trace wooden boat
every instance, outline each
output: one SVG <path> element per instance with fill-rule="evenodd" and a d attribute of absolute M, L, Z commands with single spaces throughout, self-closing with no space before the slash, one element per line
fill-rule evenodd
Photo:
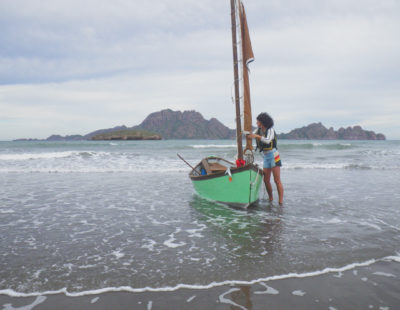
<path fill-rule="evenodd" d="M 255 165 L 251 164 L 247 164 L 243 166 L 238 167 L 233 163 L 221 158 L 215 157 L 206 157 L 200 162 L 190 174 L 193 185 L 197 193 L 202 197 L 211 200 L 228 203 L 248 205 L 258 200 L 260 186 L 262 179 L 262 170 Z M 204 169 L 206 174 L 200 173 Z"/>
<path fill-rule="evenodd" d="M 190 178 L 197 193 L 202 197 L 211 200 L 232 204 L 250 205 L 259 199 L 259 191 L 263 176 L 262 170 L 254 162 L 252 139 L 246 137 L 246 144 L 244 152 L 242 142 L 244 134 L 250 134 L 252 130 L 252 123 L 249 80 L 248 69 L 248 64 L 254 60 L 244 8 L 241 0 L 230 0 L 231 4 L 232 41 L 233 53 L 235 95 L 237 150 L 237 159 L 235 163 L 221 158 L 211 156 L 203 159 L 195 166 L 189 174 Z"/>

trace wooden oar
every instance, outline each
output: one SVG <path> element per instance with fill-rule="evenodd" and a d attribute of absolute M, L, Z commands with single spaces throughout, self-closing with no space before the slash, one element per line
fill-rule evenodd
<path fill-rule="evenodd" d="M 191 168 L 192 168 L 192 171 L 196 169 L 188 163 L 185 159 L 178 154 L 176 155 L 183 161 Z"/>

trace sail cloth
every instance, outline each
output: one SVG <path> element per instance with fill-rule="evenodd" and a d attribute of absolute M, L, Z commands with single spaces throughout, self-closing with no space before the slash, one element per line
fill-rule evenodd
<path fill-rule="evenodd" d="M 243 59 L 242 63 L 243 85 L 243 131 L 250 133 L 252 132 L 252 122 L 251 105 L 250 94 L 249 75 L 249 71 L 248 64 L 254 60 L 254 56 L 250 39 L 246 16 L 244 7 L 242 2 L 240 0 L 240 20 L 242 47 L 242 55 Z M 246 145 L 245 150 L 252 150 L 252 138 L 246 138 Z"/>

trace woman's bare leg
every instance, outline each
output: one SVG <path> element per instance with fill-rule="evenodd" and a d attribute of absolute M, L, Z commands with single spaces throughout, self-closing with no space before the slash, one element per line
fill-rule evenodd
<path fill-rule="evenodd" d="M 283 186 L 281 182 L 280 175 L 280 166 L 275 166 L 277 167 L 272 168 L 272 172 L 277 189 L 279 198 L 279 204 L 282 205 L 283 203 L 283 195 L 284 191 Z"/>
<path fill-rule="evenodd" d="M 270 180 L 272 169 L 268 168 L 264 168 L 263 170 L 264 174 L 264 181 L 269 198 L 269 201 L 273 201 L 273 195 L 272 186 L 270 182 Z"/>

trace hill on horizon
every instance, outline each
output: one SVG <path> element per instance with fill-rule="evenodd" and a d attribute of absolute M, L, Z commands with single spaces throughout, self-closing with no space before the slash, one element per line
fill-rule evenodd
<path fill-rule="evenodd" d="M 327 128 L 320 122 L 318 123 L 313 123 L 303 127 L 295 129 L 286 134 L 284 133 L 278 134 L 278 139 L 305 140 L 386 140 L 386 137 L 380 133 L 376 134 L 375 132 L 363 130 L 361 126 L 357 126 L 344 128 L 342 127 L 335 131 L 333 127 Z"/>
<path fill-rule="evenodd" d="M 227 127 L 214 117 L 207 121 L 200 113 L 193 110 L 187 111 L 174 111 L 170 109 L 167 109 L 152 113 L 145 118 L 139 125 L 128 127 L 124 125 L 105 129 L 100 129 L 84 135 L 73 135 L 69 136 L 53 135 L 44 140 L 53 141 L 66 141 L 89 140 L 96 136 L 108 134 L 114 132 L 130 130 L 143 130 L 152 132 L 158 134 L 164 139 L 235 139 L 236 135 L 236 131 Z M 21 140 L 28 140 L 26 139 L 18 139 Z"/>
<path fill-rule="evenodd" d="M 195 110 L 180 112 L 182 111 L 174 111 L 170 109 L 166 109 L 161 111 L 152 113 L 139 125 L 132 127 L 134 129 L 150 130 L 159 134 L 166 139 L 234 139 L 236 134 L 234 130 L 230 129 L 215 118 L 208 120 L 204 119 L 201 113 L 194 111 Z"/>
<path fill-rule="evenodd" d="M 53 135 L 44 140 L 51 141 L 69 141 L 90 140 L 96 136 L 108 134 L 114 132 L 132 130 L 145 130 L 157 134 L 163 139 L 236 139 L 236 130 L 227 127 L 214 117 L 207 121 L 199 112 L 193 110 L 187 111 L 174 111 L 170 109 L 166 109 L 149 114 L 139 125 L 128 127 L 124 125 L 106 129 L 100 129 L 84 135 L 69 135 L 65 136 Z M 278 134 L 278 138 L 283 139 L 308 140 L 383 140 L 387 138 L 382 134 L 364 130 L 359 126 L 340 128 L 336 131 L 331 127 L 327 128 L 319 122 L 310 124 L 301 128 L 294 129 L 288 133 L 284 133 Z M 38 140 L 36 139 L 17 139 L 20 140 Z"/>

